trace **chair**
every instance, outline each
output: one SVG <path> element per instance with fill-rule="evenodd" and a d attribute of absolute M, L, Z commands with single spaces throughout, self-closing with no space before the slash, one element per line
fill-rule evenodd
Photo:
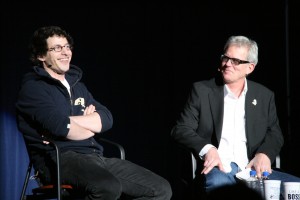
<path fill-rule="evenodd" d="M 41 199 L 56 199 L 60 200 L 64 197 L 67 197 L 73 199 L 78 196 L 80 199 L 80 195 L 76 194 L 76 191 L 73 191 L 73 189 L 72 185 L 63 185 L 61 184 L 60 175 L 60 150 L 59 148 L 54 141 L 48 140 L 50 145 L 51 145 L 55 148 L 57 161 L 56 163 L 57 181 L 55 184 L 51 185 L 45 185 L 32 189 L 32 194 L 30 195 L 25 195 L 33 165 L 32 161 L 30 160 L 27 170 L 24 183 L 23 186 L 21 195 L 20 200 L 28 200 L 32 199 L 36 200 Z M 123 147 L 119 144 L 110 140 L 102 138 L 97 138 L 97 141 L 103 144 L 104 146 L 107 145 L 115 147 L 119 153 L 118 157 L 119 157 L 124 160 L 125 160 L 125 151 Z"/>

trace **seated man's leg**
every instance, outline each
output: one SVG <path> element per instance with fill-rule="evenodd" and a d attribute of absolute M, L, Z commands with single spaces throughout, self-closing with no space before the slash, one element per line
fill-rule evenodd
<path fill-rule="evenodd" d="M 219 168 L 215 167 L 211 170 L 208 174 L 204 175 L 204 186 L 205 190 L 207 193 L 211 192 L 211 191 L 223 186 L 236 184 L 235 174 L 238 172 L 238 167 L 235 163 L 231 163 L 232 171 L 229 173 L 225 173 L 219 170 Z"/>
<path fill-rule="evenodd" d="M 61 170 L 62 182 L 66 184 L 70 184 L 84 193 L 86 199 L 94 200 L 98 200 L 102 199 L 109 200 L 116 199 L 121 196 L 122 188 L 120 181 L 112 174 L 106 169 L 105 160 L 104 162 L 103 158 L 95 154 L 81 154 L 70 151 L 61 154 Z"/>
<path fill-rule="evenodd" d="M 274 180 L 281 180 L 283 182 L 300 182 L 300 178 L 290 174 L 284 172 L 273 170 L 271 174 L 268 177 L 269 179 Z"/>
<path fill-rule="evenodd" d="M 119 179 L 122 185 L 122 191 L 127 195 L 137 198 L 147 199 L 164 200 L 169 200 L 172 195 L 172 191 L 169 182 L 160 176 L 154 173 L 149 170 L 135 164 L 129 161 L 115 158 L 105 158 L 105 162 L 107 165 L 107 169 L 115 176 Z"/>

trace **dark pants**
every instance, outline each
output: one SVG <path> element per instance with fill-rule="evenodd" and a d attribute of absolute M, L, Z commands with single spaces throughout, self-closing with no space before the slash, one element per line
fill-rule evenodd
<path fill-rule="evenodd" d="M 167 180 L 148 170 L 129 161 L 116 158 L 108 158 L 95 154 L 82 154 L 71 151 L 61 153 L 61 171 L 62 183 L 70 184 L 79 189 L 83 192 L 86 200 L 95 200 L 106 199 L 104 200 L 118 199 L 121 195 L 123 193 L 135 199 L 169 200 L 172 195 L 171 187 Z"/>

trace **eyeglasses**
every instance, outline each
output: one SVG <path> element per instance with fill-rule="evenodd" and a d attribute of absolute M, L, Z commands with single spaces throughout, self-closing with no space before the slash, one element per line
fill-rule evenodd
<path fill-rule="evenodd" d="M 63 48 L 66 48 L 66 50 L 72 50 L 73 48 L 71 45 L 67 44 L 63 46 L 59 45 L 57 45 L 53 47 L 48 49 L 50 51 L 61 52 Z"/>
<path fill-rule="evenodd" d="M 242 64 L 251 63 L 248 61 L 242 60 L 235 58 L 231 58 L 225 55 L 221 55 L 221 61 L 227 63 L 228 61 L 229 60 L 230 60 L 232 65 L 236 66 Z"/>

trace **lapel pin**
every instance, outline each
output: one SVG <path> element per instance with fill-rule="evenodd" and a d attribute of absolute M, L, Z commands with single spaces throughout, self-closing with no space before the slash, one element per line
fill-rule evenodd
<path fill-rule="evenodd" d="M 257 104 L 257 100 L 255 98 L 252 102 L 252 103 L 255 107 Z"/>

